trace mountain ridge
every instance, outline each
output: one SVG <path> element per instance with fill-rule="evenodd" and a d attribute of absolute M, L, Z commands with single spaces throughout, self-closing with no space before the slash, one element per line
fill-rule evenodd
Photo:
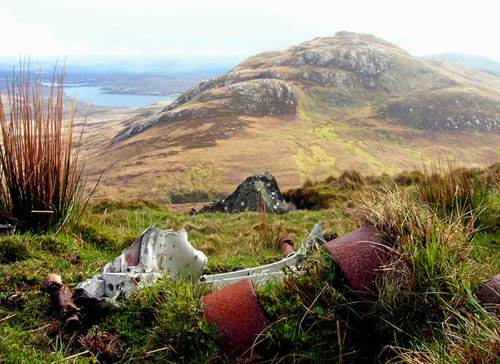
<path fill-rule="evenodd" d="M 369 174 L 375 171 L 395 173 L 423 161 L 437 160 L 438 155 L 457 157 L 468 165 L 483 165 L 495 158 L 500 151 L 500 78 L 464 67 L 416 58 L 397 46 L 368 34 L 341 32 L 331 37 L 317 38 L 280 51 L 269 51 L 250 57 L 223 75 L 202 82 L 192 87 L 166 107 L 144 119 L 138 118 L 113 135 L 107 150 L 95 151 L 94 157 L 102 164 L 90 163 L 94 174 L 107 168 L 111 162 L 121 170 L 111 172 L 108 183 L 123 193 L 128 193 L 126 188 L 119 186 L 119 180 L 144 181 L 156 173 L 155 191 L 146 191 L 153 197 L 162 191 L 190 189 L 228 191 L 248 175 L 263 170 L 269 170 L 286 186 L 295 186 L 308 177 L 321 178 L 353 167 Z M 153 160 L 163 164 L 167 170 L 159 171 Z M 204 182 L 201 176 L 205 176 L 210 182 Z"/>
<path fill-rule="evenodd" d="M 485 57 L 466 54 L 456 53 L 445 53 L 441 54 L 428 55 L 420 58 L 434 60 L 442 60 L 463 65 L 482 71 L 487 72 L 500 77 L 500 62 Z"/>

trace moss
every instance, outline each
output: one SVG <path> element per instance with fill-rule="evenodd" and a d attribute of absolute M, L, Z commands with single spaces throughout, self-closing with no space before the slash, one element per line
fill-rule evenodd
<path fill-rule="evenodd" d="M 96 226 L 88 223 L 79 223 L 75 228 L 75 233 L 78 234 L 81 239 L 87 243 L 91 244 L 98 248 L 105 249 L 116 249 L 118 244 L 117 237 L 112 233 Z"/>
<path fill-rule="evenodd" d="M 0 238 L 0 263 L 5 264 L 11 263 L 22 260 L 27 259 L 30 255 L 30 248 L 28 239 L 22 236 L 15 235 L 8 237 Z"/>

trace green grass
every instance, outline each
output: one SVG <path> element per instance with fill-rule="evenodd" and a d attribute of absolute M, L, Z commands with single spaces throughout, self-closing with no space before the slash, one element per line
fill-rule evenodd
<path fill-rule="evenodd" d="M 34 363 L 59 362 L 72 355 L 82 353 L 74 362 L 183 363 L 228 362 L 217 346 L 217 331 L 204 321 L 200 296 L 209 293 L 208 288 L 183 281 L 164 281 L 136 294 L 115 312 L 102 318 L 96 317 L 77 335 L 65 334 L 48 297 L 39 290 L 46 273 L 59 273 L 70 288 L 97 273 L 150 225 L 175 229 L 186 228 L 191 243 L 209 256 L 208 274 L 268 263 L 280 259 L 278 241 L 282 235 L 292 235 L 297 243 L 302 242 L 316 222 L 322 219 L 326 235 L 341 235 L 368 221 L 379 226 L 387 240 L 395 244 L 378 282 L 381 297 L 371 302 L 362 302 L 349 288 L 334 260 L 322 248 L 312 254 L 300 276 L 290 273 L 283 283 L 258 288 L 257 293 L 268 324 L 267 336 L 262 341 L 256 363 L 328 363 L 332 362 L 353 363 L 393 362 L 404 363 L 498 363 L 500 354 L 499 316 L 481 306 L 475 297 L 482 280 L 500 272 L 499 246 L 500 242 L 500 196 L 496 169 L 476 171 L 489 185 L 481 210 L 475 207 L 446 214 L 435 204 L 423 199 L 419 186 L 426 174 L 408 173 L 393 177 L 363 177 L 353 171 L 321 182 L 306 182 L 301 193 L 319 193 L 318 201 L 328 200 L 323 209 L 312 203 L 314 210 L 303 210 L 281 215 L 256 213 L 191 215 L 171 212 L 164 206 L 146 200 L 118 201 L 103 200 L 92 203 L 77 226 L 67 228 L 58 233 L 32 234 L 26 233 L 0 239 L 0 361 L 8 363 Z"/>

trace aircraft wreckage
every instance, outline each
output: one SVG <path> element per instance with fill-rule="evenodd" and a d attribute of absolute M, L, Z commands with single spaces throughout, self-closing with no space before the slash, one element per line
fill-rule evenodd
<path fill-rule="evenodd" d="M 216 326 L 221 335 L 220 340 L 221 349 L 229 356 L 237 357 L 246 355 L 255 342 L 265 331 L 267 324 L 253 286 L 283 280 L 287 270 L 301 274 L 301 268 L 309 253 L 316 243 L 324 245 L 326 249 L 336 260 L 351 287 L 362 297 L 369 297 L 376 292 L 375 278 L 386 256 L 388 244 L 381 236 L 375 227 L 368 225 L 328 242 L 323 238 L 320 221 L 314 227 L 298 251 L 294 251 L 293 242 L 289 237 L 283 237 L 280 241 L 281 252 L 287 254 L 286 258 L 274 263 L 232 272 L 210 275 L 203 275 L 208 259 L 204 253 L 193 248 L 188 239 L 187 232 L 183 229 L 176 232 L 172 230 L 161 230 L 153 226 L 145 230 L 132 244 L 110 263 L 105 266 L 103 272 L 78 284 L 72 297 L 70 290 L 63 285 L 58 275 L 50 274 L 45 278 L 42 287 L 50 296 L 66 329 L 73 330 L 80 325 L 80 310 L 84 308 L 99 309 L 118 308 L 118 298 L 127 299 L 135 292 L 144 288 L 163 278 L 177 279 L 181 278 L 215 287 L 214 292 L 200 298 L 204 307 L 204 318 Z"/>
<path fill-rule="evenodd" d="M 145 230 L 134 242 L 130 247 L 126 249 L 110 263 L 105 266 L 102 273 L 84 281 L 76 286 L 75 293 L 77 297 L 82 296 L 115 305 L 119 297 L 128 298 L 135 292 L 149 286 L 162 278 L 167 277 L 171 279 L 183 278 L 220 288 L 237 282 L 246 278 L 250 278 L 254 284 L 258 285 L 283 279 L 285 266 L 296 271 L 300 271 L 300 266 L 315 241 L 321 244 L 325 242 L 321 230 L 320 221 L 315 226 L 300 249 L 296 252 L 289 253 L 287 257 L 275 263 L 231 272 L 211 275 L 202 275 L 209 259 L 204 253 L 196 249 L 190 244 L 186 230 L 182 229 L 176 232 L 172 230 L 162 230 L 152 226 Z"/>

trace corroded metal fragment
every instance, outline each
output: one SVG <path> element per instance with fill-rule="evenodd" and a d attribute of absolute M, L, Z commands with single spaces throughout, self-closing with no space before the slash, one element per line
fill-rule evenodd
<path fill-rule="evenodd" d="M 262 335 L 267 326 L 264 315 L 258 302 L 251 280 L 248 278 L 201 298 L 204 306 L 204 316 L 207 321 L 215 324 L 220 334 L 220 341 L 221 349 L 230 356 L 235 357 L 249 354 L 252 347 L 258 341 L 259 335 Z"/>
<path fill-rule="evenodd" d="M 477 296 L 480 301 L 485 304 L 500 304 L 500 274 L 497 274 L 485 282 L 480 289 Z"/>
<path fill-rule="evenodd" d="M 342 270 L 351 288 L 359 294 L 366 296 L 376 294 L 377 290 L 375 282 L 378 269 L 380 268 L 388 254 L 388 249 L 389 243 L 380 237 L 379 231 L 374 227 L 369 224 L 325 244 L 327 250 L 335 259 Z"/>
<path fill-rule="evenodd" d="M 292 238 L 287 236 L 282 238 L 281 238 L 279 242 L 280 249 L 280 253 L 283 255 L 287 255 L 291 254 L 295 252 L 294 246 L 294 242 Z"/>
<path fill-rule="evenodd" d="M 80 311 L 74 302 L 70 291 L 62 282 L 61 275 L 49 273 L 44 279 L 42 283 L 42 290 L 50 295 L 53 306 L 57 308 L 59 317 L 64 323 L 64 328 L 67 330 L 72 331 L 78 327 L 80 323 Z"/>

